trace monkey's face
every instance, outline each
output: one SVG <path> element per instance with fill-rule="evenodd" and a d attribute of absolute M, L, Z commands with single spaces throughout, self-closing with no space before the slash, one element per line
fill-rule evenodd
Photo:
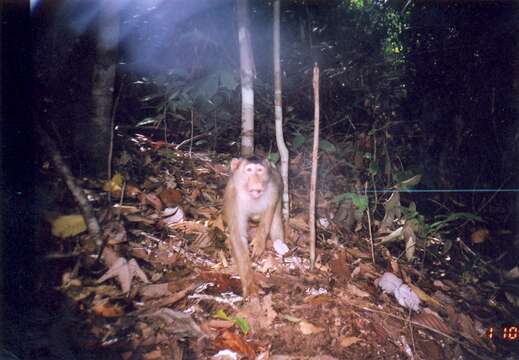
<path fill-rule="evenodd" d="M 250 195 L 253 199 L 259 199 L 263 195 L 267 183 L 269 178 L 268 174 L 268 170 L 263 164 L 255 163 L 246 163 L 243 170 L 247 177 L 247 190 Z"/>
<path fill-rule="evenodd" d="M 265 191 L 270 178 L 269 168 L 262 162 L 251 161 L 244 159 L 233 159 L 231 166 L 236 185 L 240 191 L 245 191 L 254 200 L 261 198 Z"/>

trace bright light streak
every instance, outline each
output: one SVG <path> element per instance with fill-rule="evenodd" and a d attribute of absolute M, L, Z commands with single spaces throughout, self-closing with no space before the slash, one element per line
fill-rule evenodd
<path fill-rule="evenodd" d="M 31 13 L 33 13 L 35 8 L 36 8 L 38 4 L 41 1 L 37 0 L 30 0 L 30 9 Z"/>

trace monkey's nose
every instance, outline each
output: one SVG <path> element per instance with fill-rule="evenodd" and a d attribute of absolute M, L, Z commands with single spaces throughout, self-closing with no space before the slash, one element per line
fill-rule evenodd
<path fill-rule="evenodd" d="M 263 191 L 259 189 L 251 189 L 250 192 L 251 197 L 254 199 L 258 199 L 262 195 Z"/>

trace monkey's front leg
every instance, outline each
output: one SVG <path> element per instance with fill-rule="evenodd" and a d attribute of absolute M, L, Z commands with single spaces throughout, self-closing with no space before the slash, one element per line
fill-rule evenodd
<path fill-rule="evenodd" d="M 247 240 L 246 223 L 235 223 L 230 229 L 230 234 L 231 250 L 239 273 L 242 286 L 242 291 L 244 298 L 255 293 L 254 279 L 250 261 Z"/>
<path fill-rule="evenodd" d="M 264 252 L 266 245 L 266 241 L 267 237 L 270 232 L 272 224 L 275 211 L 276 204 L 274 203 L 261 215 L 258 230 L 255 236 L 252 241 L 252 248 L 253 246 L 252 255 L 254 257 L 258 257 Z"/>

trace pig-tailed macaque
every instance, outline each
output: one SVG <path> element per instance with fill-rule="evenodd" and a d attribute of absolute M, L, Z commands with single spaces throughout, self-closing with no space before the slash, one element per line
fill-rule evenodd
<path fill-rule="evenodd" d="M 284 242 L 284 232 L 281 214 L 282 181 L 279 172 L 267 160 L 255 156 L 245 158 L 231 160 L 231 168 L 232 174 L 227 184 L 224 196 L 224 217 L 229 229 L 232 254 L 241 279 L 243 293 L 244 297 L 252 294 L 255 290 L 248 245 L 247 233 L 248 219 L 259 220 L 259 226 L 257 232 L 252 241 L 253 248 L 252 252 L 253 258 L 261 255 L 265 249 L 266 239 L 269 234 L 272 241 L 280 240 Z"/>

